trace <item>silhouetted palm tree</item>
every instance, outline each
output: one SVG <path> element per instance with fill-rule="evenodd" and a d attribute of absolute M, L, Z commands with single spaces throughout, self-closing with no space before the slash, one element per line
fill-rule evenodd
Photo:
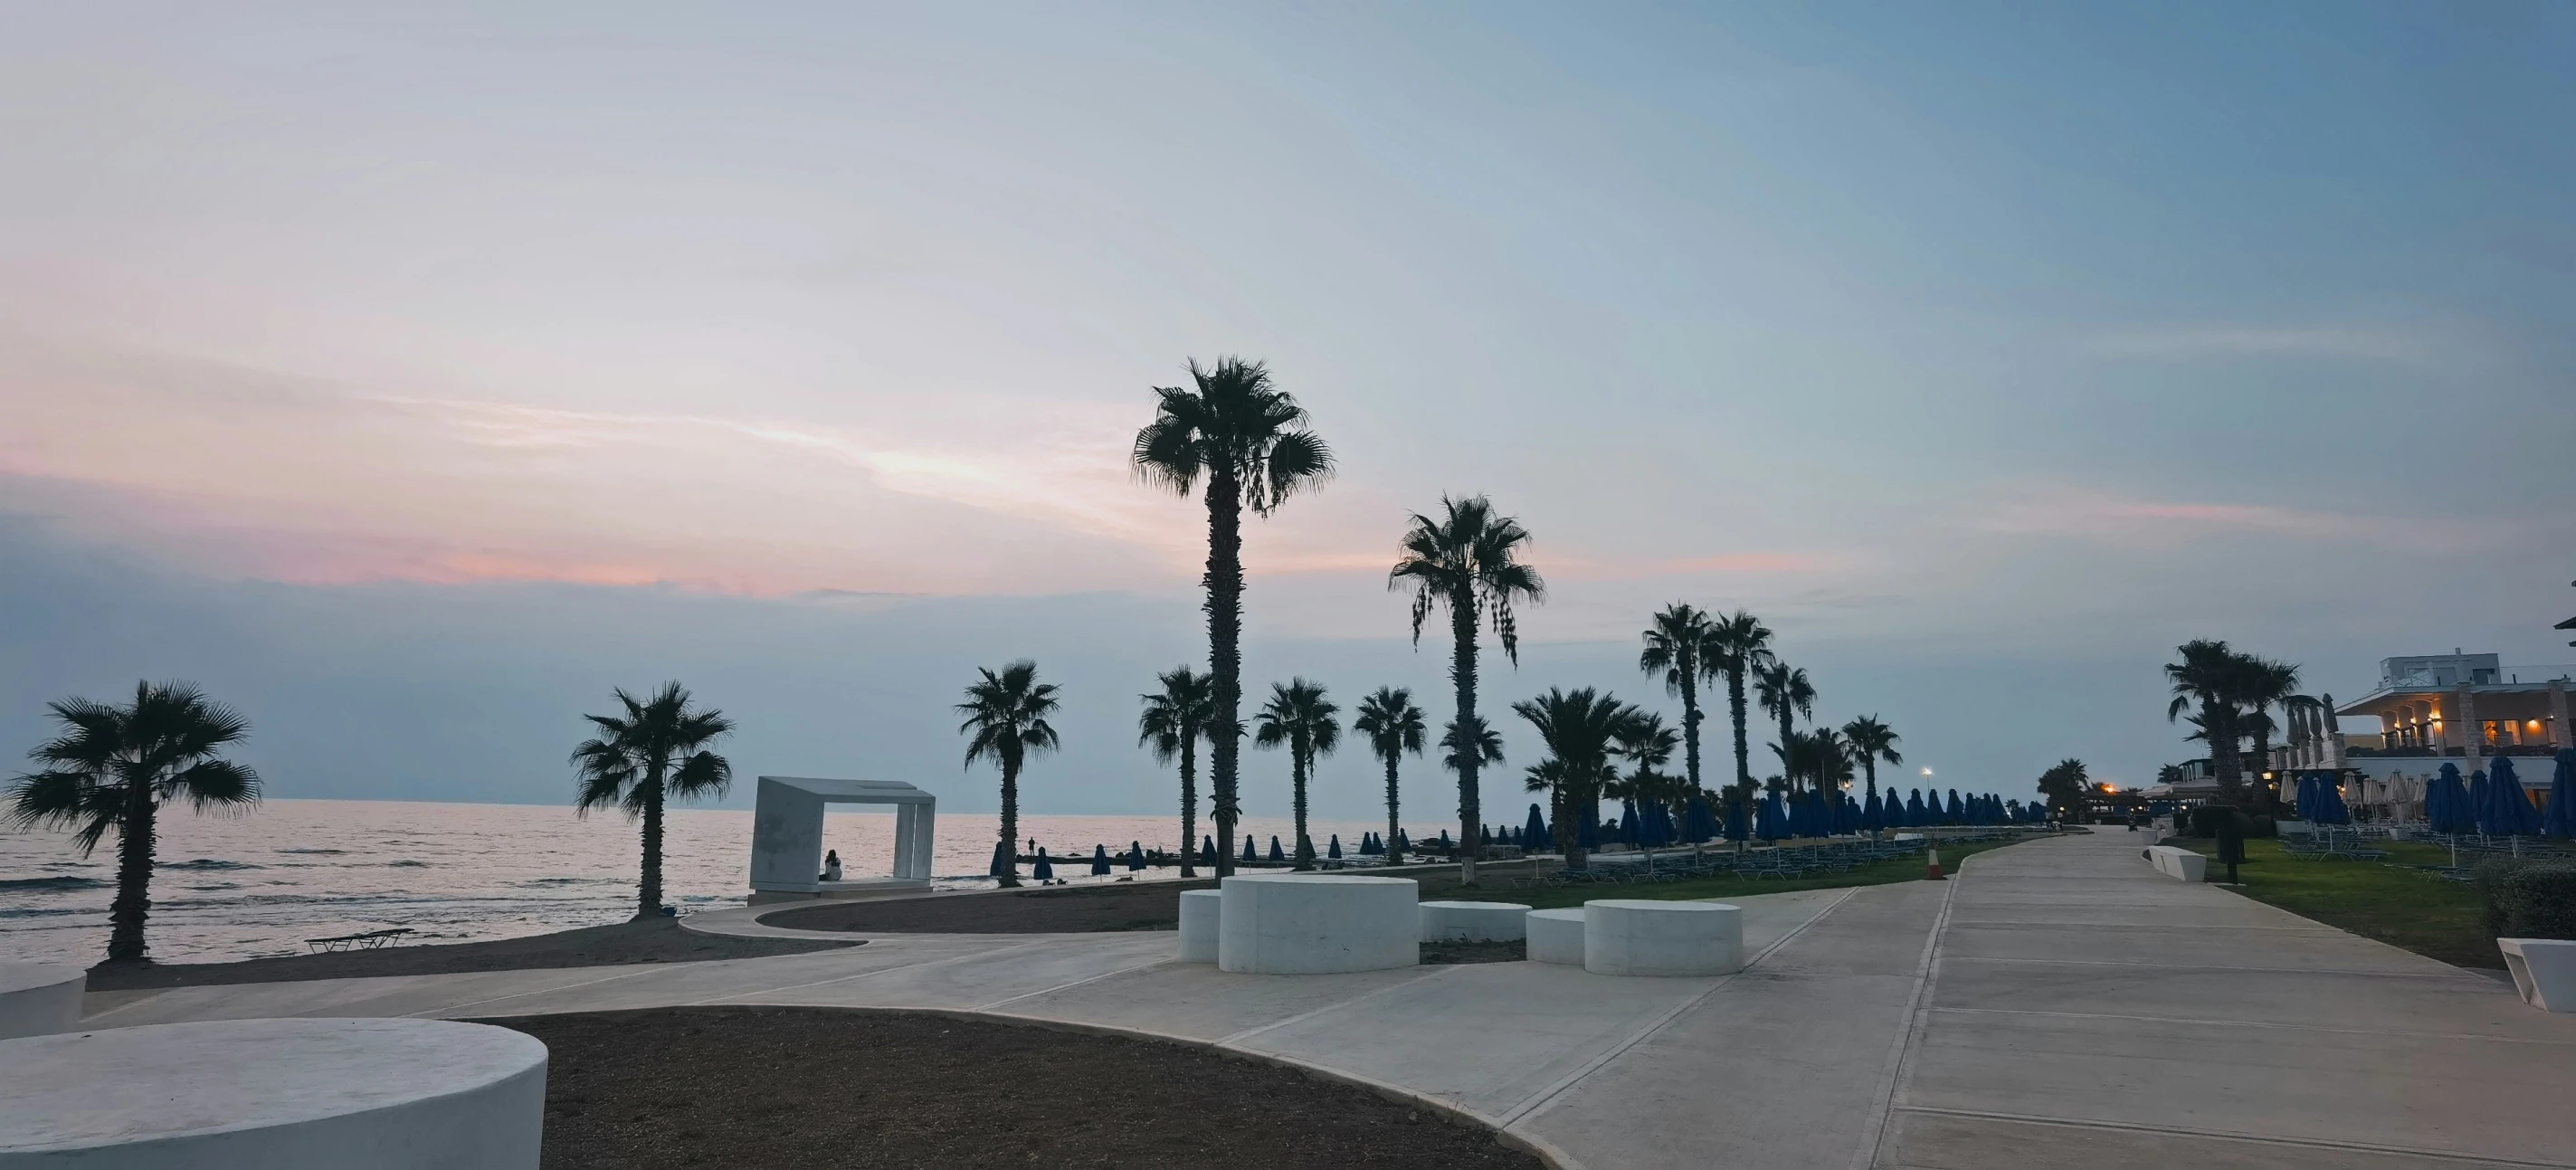
<path fill-rule="evenodd" d="M 1855 718 L 1844 725 L 1843 732 L 1854 761 L 1864 770 L 1867 795 L 1876 796 L 1875 764 L 1883 760 L 1893 766 L 1901 766 L 1904 760 L 1897 746 L 1901 738 L 1873 714 Z"/>
<path fill-rule="evenodd" d="M 1661 673 L 1668 691 L 1681 697 L 1684 710 L 1682 736 L 1685 758 L 1685 774 L 1690 788 L 1696 792 L 1702 789 L 1699 682 L 1719 674 L 1710 656 L 1716 631 L 1708 615 L 1687 604 L 1673 603 L 1654 615 L 1643 635 L 1645 646 L 1639 658 L 1639 669 L 1650 674 Z"/>
<path fill-rule="evenodd" d="M 1424 752 L 1425 718 L 1423 711 L 1411 701 L 1409 689 L 1381 687 L 1360 701 L 1351 730 L 1368 738 L 1373 752 L 1384 763 L 1388 817 L 1387 842 L 1394 842 L 1399 832 L 1399 760 L 1406 751 L 1418 756 Z"/>
<path fill-rule="evenodd" d="M 690 692 L 675 681 L 667 682 L 648 699 L 639 700 L 621 688 L 612 692 L 624 713 L 608 716 L 584 714 L 600 735 L 579 745 L 571 756 L 579 787 L 576 802 L 577 813 L 616 806 L 642 821 L 637 919 L 660 915 L 663 895 L 662 862 L 665 805 L 668 800 L 720 797 L 730 785 L 730 762 L 705 747 L 734 729 L 720 711 L 692 709 Z"/>
<path fill-rule="evenodd" d="M 1569 869 L 1584 868 L 1587 858 L 1580 841 L 1578 817 L 1598 819 L 1598 803 L 1605 786 L 1617 779 L 1612 754 L 1619 737 L 1638 716 L 1636 709 L 1590 687 L 1569 691 L 1553 688 L 1538 697 L 1513 704 L 1513 710 L 1534 726 L 1551 759 L 1529 773 L 1532 790 L 1538 790 L 1543 779 L 1555 794 L 1557 844 Z"/>
<path fill-rule="evenodd" d="M 2168 712 L 2169 723 L 2180 719 L 2185 711 L 2197 707 L 2196 723 L 2210 744 L 2213 775 L 2223 802 L 2242 807 L 2243 799 L 2238 752 L 2240 714 L 2237 705 L 2242 676 L 2242 658 L 2221 640 L 2195 639 L 2178 648 L 2181 660 L 2162 667 L 2172 688 Z"/>
<path fill-rule="evenodd" d="M 1027 755 L 1058 749 L 1061 740 L 1047 719 L 1058 709 L 1057 686 L 1037 682 L 1033 660 L 1019 660 L 1006 664 L 1000 672 L 978 667 L 980 678 L 965 689 L 966 700 L 954 709 L 967 716 L 958 729 L 971 737 L 963 762 L 969 767 L 982 758 L 992 758 L 1001 773 L 1000 855 L 1006 862 L 999 884 L 1016 888 L 1018 780 Z"/>
<path fill-rule="evenodd" d="M 1663 808 L 1678 826 L 1685 815 L 1686 797 L 1696 789 L 1683 778 L 1662 771 L 1681 745 L 1679 734 L 1664 724 L 1662 714 L 1632 710 L 1632 715 L 1619 730 L 1615 742 L 1615 755 L 1633 765 L 1635 770 L 1617 782 L 1616 790 L 1609 794 L 1634 799 L 1641 811 L 1651 805 Z M 1652 845 L 1644 847 L 1651 864 Z"/>
<path fill-rule="evenodd" d="M 1710 669 L 1727 677 L 1736 771 L 1735 786 L 1738 800 L 1749 800 L 1755 788 L 1749 764 L 1747 676 L 1770 665 L 1774 657 L 1771 647 L 1772 632 L 1751 614 L 1740 609 L 1733 614 L 1710 619 L 1710 637 L 1706 645 Z"/>
<path fill-rule="evenodd" d="M 1177 757 L 1181 784 L 1181 877 L 1194 877 L 1198 837 L 1196 821 L 1196 743 L 1206 736 L 1214 701 L 1211 678 L 1182 665 L 1157 676 L 1163 690 L 1140 696 L 1139 745 L 1148 747 L 1158 763 L 1172 763 Z"/>
<path fill-rule="evenodd" d="M 2300 674 L 2300 666 L 2250 655 L 2242 655 L 2236 669 L 2236 699 L 2246 713 L 2245 728 L 2252 741 L 2251 748 L 2257 774 L 2272 770 L 2269 754 L 2272 736 L 2278 726 L 2269 713 L 2273 706 L 2282 705 L 2286 713 L 2295 697 Z"/>
<path fill-rule="evenodd" d="M 1211 369 L 1190 361 L 1192 388 L 1158 387 L 1156 417 L 1137 434 L 1132 460 L 1142 478 L 1185 497 L 1201 487 L 1208 515 L 1209 547 L 1204 578 L 1213 696 L 1210 761 L 1213 811 L 1221 839 L 1230 840 L 1240 813 L 1238 785 L 1241 720 L 1241 514 L 1246 508 L 1263 517 L 1296 492 L 1318 485 L 1332 474 L 1333 458 L 1325 443 L 1307 427 L 1308 415 L 1290 394 L 1274 386 L 1264 364 L 1221 357 Z M 1232 871 L 1231 854 L 1220 849 L 1214 863 L 1220 876 Z"/>
<path fill-rule="evenodd" d="M 218 751 L 247 737 L 247 720 L 190 684 L 138 682 L 133 703 L 117 706 L 74 697 L 47 704 L 58 734 L 27 753 L 40 769 L 14 778 L 8 820 L 21 830 L 40 826 L 71 829 L 73 843 L 86 858 L 110 831 L 118 836 L 117 892 L 110 909 L 109 961 L 146 961 L 145 930 L 150 908 L 149 885 L 155 862 L 158 814 L 162 803 L 185 799 L 197 813 L 240 809 L 259 803 L 261 784 L 254 770 L 218 757 Z"/>
<path fill-rule="evenodd" d="M 1781 746 L 1790 744 L 1793 736 L 1792 714 L 1812 718 L 1812 706 L 1816 693 L 1803 669 L 1791 667 L 1775 658 L 1755 673 L 1755 685 L 1760 705 L 1778 720 Z"/>
<path fill-rule="evenodd" d="M 1295 869 L 1313 869 L 1315 854 L 1308 832 L 1308 786 L 1314 762 L 1337 749 L 1341 731 L 1335 717 L 1338 709 L 1322 685 L 1299 676 L 1284 684 L 1275 684 L 1271 698 L 1255 716 L 1255 743 L 1264 748 L 1286 746 L 1292 760 L 1292 808 L 1295 842 Z"/>
<path fill-rule="evenodd" d="M 1390 571 L 1390 588 L 1413 588 L 1412 627 L 1417 646 L 1424 621 L 1435 608 L 1447 608 L 1454 644 L 1451 677 L 1456 692 L 1456 725 L 1467 726 L 1476 718 L 1477 646 L 1480 615 L 1491 625 L 1511 662 L 1517 666 L 1516 601 L 1542 602 L 1545 585 L 1536 570 L 1519 559 L 1532 537 L 1515 519 L 1498 515 L 1482 495 L 1461 500 L 1444 497 L 1440 519 L 1414 513 L 1402 542 L 1404 555 Z M 1462 885 L 1476 885 L 1476 861 L 1482 828 L 1477 754 L 1459 755 Z"/>

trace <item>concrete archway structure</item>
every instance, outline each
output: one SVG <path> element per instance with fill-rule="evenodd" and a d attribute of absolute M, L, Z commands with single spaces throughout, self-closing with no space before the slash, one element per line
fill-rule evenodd
<path fill-rule="evenodd" d="M 893 781 L 772 776 L 758 777 L 749 883 L 754 903 L 802 897 L 856 896 L 894 890 L 927 888 L 931 875 L 936 801 L 933 795 L 910 784 Z M 891 804 L 896 810 L 895 845 L 891 876 L 824 883 L 818 877 L 823 857 L 823 817 L 827 804 Z"/>

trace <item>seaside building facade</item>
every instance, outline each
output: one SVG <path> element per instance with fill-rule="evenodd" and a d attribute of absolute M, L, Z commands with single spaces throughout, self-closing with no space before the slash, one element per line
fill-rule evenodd
<path fill-rule="evenodd" d="M 2322 706 L 2333 718 L 2293 719 L 2293 735 L 2266 763 L 2278 773 L 2328 768 L 2344 774 L 2348 802 L 2382 807 L 2401 818 L 2419 813 L 2425 784 L 2446 761 L 2458 766 L 2463 777 L 2485 769 L 2488 756 L 2548 757 L 2571 745 L 2568 692 L 2576 667 L 2509 667 L 2492 653 L 2471 654 L 2455 650 L 2449 654 L 2383 658 L 2377 686 L 2357 700 L 2338 705 L 2328 695 Z M 2551 768 L 2524 766 L 2517 771 L 2526 790 L 2545 790 L 2552 779 Z M 2344 734 L 2339 725 L 2342 718 L 2371 718 L 2379 722 L 2376 733 Z"/>

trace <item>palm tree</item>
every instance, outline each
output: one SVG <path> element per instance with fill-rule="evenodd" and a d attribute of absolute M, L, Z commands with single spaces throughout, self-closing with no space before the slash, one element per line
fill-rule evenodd
<path fill-rule="evenodd" d="M 1457 726 L 1477 726 L 1475 702 L 1479 617 L 1486 617 L 1512 664 L 1517 667 L 1516 601 L 1543 602 L 1545 585 L 1536 570 L 1519 559 L 1532 537 L 1514 518 L 1497 515 L 1486 497 L 1479 495 L 1462 500 L 1444 497 L 1440 519 L 1414 513 L 1402 542 L 1404 555 L 1390 571 L 1390 588 L 1413 587 L 1412 630 L 1417 646 L 1424 621 L 1435 607 L 1448 609 L 1454 643 L 1451 677 L 1455 689 Z M 1459 754 L 1462 885 L 1475 886 L 1477 852 L 1482 830 L 1477 753 Z"/>
<path fill-rule="evenodd" d="M 1512 709 L 1535 727 L 1550 759 L 1529 773 L 1534 792 L 1543 778 L 1554 793 L 1556 842 L 1569 869 L 1583 869 L 1586 861 L 1575 817 L 1597 818 L 1600 794 L 1616 777 L 1612 750 L 1622 733 L 1639 717 L 1636 709 L 1590 687 L 1569 692 L 1553 688 L 1539 697 L 1514 704 Z"/>
<path fill-rule="evenodd" d="M 1005 861 L 999 884 L 1016 888 L 1018 779 L 1027 755 L 1058 749 L 1061 741 L 1047 719 L 1058 710 L 1057 686 L 1036 682 L 1036 663 L 1023 659 L 1006 664 L 1000 672 L 978 667 L 980 678 L 965 689 L 966 701 L 954 707 L 966 717 L 958 731 L 971 737 L 963 762 L 969 767 L 982 758 L 991 758 L 1001 771 L 1001 810 L 997 853 Z"/>
<path fill-rule="evenodd" d="M 2237 665 L 2236 699 L 2246 712 L 2246 729 L 2252 740 L 2252 753 L 2257 774 L 2272 771 L 2269 752 L 2272 736 L 2278 725 L 2270 714 L 2270 708 L 2281 704 L 2286 714 L 2292 705 L 2300 675 L 2300 666 L 2243 654 Z"/>
<path fill-rule="evenodd" d="M 1660 713 L 1635 712 L 1617 731 L 1613 752 L 1636 767 L 1633 773 L 1618 782 L 1613 794 L 1635 800 L 1641 810 L 1650 805 L 1661 805 L 1672 817 L 1677 826 L 1684 816 L 1685 800 L 1697 787 L 1686 786 L 1686 778 L 1666 774 L 1662 770 L 1681 746 L 1681 734 L 1666 726 Z M 1652 846 L 1645 849 L 1651 865 Z"/>
<path fill-rule="evenodd" d="M 1360 701 L 1351 730 L 1368 737 L 1373 753 L 1384 763 L 1389 828 L 1385 839 L 1393 843 L 1400 831 L 1398 806 L 1399 788 L 1398 774 L 1400 756 L 1408 751 L 1417 756 L 1423 754 L 1425 739 L 1425 715 L 1411 700 L 1409 689 L 1381 687 Z"/>
<path fill-rule="evenodd" d="M 1774 657 L 1756 672 L 1754 681 L 1760 705 L 1779 721 L 1781 746 L 1790 744 L 1793 736 L 1792 714 L 1812 718 L 1812 706 L 1816 693 L 1803 668 L 1794 668 Z"/>
<path fill-rule="evenodd" d="M 1308 831 L 1308 784 L 1315 761 L 1337 749 L 1341 731 L 1335 717 L 1339 708 L 1328 700 L 1325 687 L 1298 676 L 1286 684 L 1274 684 L 1272 696 L 1255 717 L 1255 744 L 1265 748 L 1287 746 L 1292 761 L 1292 807 L 1295 843 L 1295 869 L 1313 869 L 1315 855 Z"/>
<path fill-rule="evenodd" d="M 1875 764 L 1884 760 L 1892 766 L 1902 766 L 1904 760 L 1897 746 L 1901 738 L 1873 714 L 1855 718 L 1845 724 L 1842 730 L 1853 760 L 1864 772 L 1867 796 L 1876 796 Z"/>
<path fill-rule="evenodd" d="M 1749 765 L 1747 676 L 1770 665 L 1775 657 L 1771 648 L 1772 632 L 1750 613 L 1740 609 L 1730 615 L 1712 618 L 1706 649 L 1706 667 L 1713 672 L 1723 673 L 1727 680 L 1736 767 L 1735 786 L 1738 800 L 1749 800 L 1755 788 Z"/>
<path fill-rule="evenodd" d="M 1208 675 L 1195 673 L 1185 664 L 1157 676 L 1163 690 L 1140 696 L 1139 744 L 1149 748 L 1158 763 L 1170 763 L 1178 759 L 1181 784 L 1181 877 L 1194 877 L 1197 834 L 1196 811 L 1196 750 L 1198 741 L 1206 735 L 1212 706 L 1212 682 Z"/>
<path fill-rule="evenodd" d="M 705 748 L 735 727 L 719 710 L 692 708 L 690 692 L 673 680 L 642 701 L 620 688 L 612 692 L 624 713 L 607 716 L 584 714 L 600 735 L 579 745 L 571 755 L 579 787 L 576 802 L 577 813 L 616 806 L 642 821 L 637 919 L 660 915 L 663 897 L 662 860 L 666 800 L 720 797 L 730 785 L 730 762 Z"/>
<path fill-rule="evenodd" d="M 2168 707 L 2169 723 L 2181 719 L 2185 711 L 2197 708 L 2195 722 L 2210 745 L 2213 776 L 2224 804 L 2243 806 L 2238 749 L 2240 719 L 2237 704 L 2242 678 L 2242 658 L 2221 640 L 2195 639 L 2177 648 L 2182 660 L 2162 667 L 2171 685 L 2172 697 Z"/>
<path fill-rule="evenodd" d="M 133 703 L 117 706 L 75 697 L 47 704 L 59 733 L 27 753 L 39 769 L 13 779 L 8 819 L 15 828 L 71 828 L 73 843 L 86 858 L 110 831 L 118 836 L 117 893 L 112 905 L 108 961 L 147 962 L 145 934 L 161 804 L 185 799 L 196 812 L 234 811 L 258 804 L 261 783 L 252 769 L 218 757 L 219 750 L 247 738 L 247 721 L 232 709 L 211 701 L 192 684 L 138 682 Z"/>
<path fill-rule="evenodd" d="M 1441 765 L 1455 775 L 1469 765 L 1480 769 L 1502 764 L 1505 758 L 1500 733 L 1481 715 L 1469 716 L 1464 726 L 1466 730 L 1462 735 L 1460 722 L 1454 719 L 1445 724 L 1438 745 L 1442 750 Z M 1472 765 L 1461 761 L 1467 761 L 1472 750 Z"/>
<path fill-rule="evenodd" d="M 2079 759 L 2069 757 L 2047 770 L 2039 778 L 2037 786 L 2052 808 L 2062 810 L 2061 816 L 2071 822 L 2082 806 L 2083 791 L 2089 781 L 2086 765 Z"/>
<path fill-rule="evenodd" d="M 1639 658 L 1639 669 L 1649 674 L 1661 673 L 1668 692 L 1680 696 L 1684 708 L 1682 736 L 1687 782 L 1694 793 L 1702 789 L 1700 725 L 1702 720 L 1697 688 L 1702 678 L 1713 678 L 1717 673 L 1709 652 L 1715 631 L 1708 614 L 1684 603 L 1672 603 L 1654 615 L 1642 636 L 1646 645 Z"/>
<path fill-rule="evenodd" d="M 1132 459 L 1141 478 L 1185 497 L 1201 487 L 1208 515 L 1209 547 L 1204 578 L 1213 694 L 1210 765 L 1213 810 L 1220 836 L 1230 841 L 1239 814 L 1238 779 L 1241 724 L 1241 515 L 1246 508 L 1263 517 L 1299 490 L 1316 487 L 1333 473 L 1333 458 L 1323 440 L 1305 427 L 1309 416 L 1290 394 L 1275 387 L 1264 364 L 1222 357 L 1212 368 L 1189 362 L 1192 388 L 1158 387 L 1156 417 L 1137 434 Z M 1232 871 L 1231 853 L 1220 849 L 1214 863 L 1220 877 Z"/>

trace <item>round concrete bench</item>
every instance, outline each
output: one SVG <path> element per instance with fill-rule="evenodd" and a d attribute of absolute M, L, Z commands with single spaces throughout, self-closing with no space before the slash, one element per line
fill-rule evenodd
<path fill-rule="evenodd" d="M 1585 962 L 1585 911 L 1579 908 L 1528 911 L 1524 916 L 1527 961 L 1580 966 Z"/>
<path fill-rule="evenodd" d="M 1525 919 L 1531 908 L 1523 904 L 1474 901 L 1428 901 L 1420 903 L 1420 941 L 1425 942 L 1489 942 L 1520 941 L 1526 936 Z"/>
<path fill-rule="evenodd" d="M 1309 874 L 1232 875 L 1223 879 L 1217 965 L 1224 971 L 1269 974 L 1307 974 L 1372 970 L 1411 966 L 1419 963 L 1419 884 L 1413 879 Z"/>
<path fill-rule="evenodd" d="M 1631 976 L 1701 976 L 1734 973 L 1742 968 L 1741 909 L 1721 903 L 1644 900 L 1598 900 L 1585 903 L 1584 968 L 1596 974 Z"/>
<path fill-rule="evenodd" d="M 547 1054 L 544 1045 L 526 1034 L 483 1025 L 412 1019 L 263 1019 L 144 1026 L 0 1040 L 0 1067 L 9 1070 L 0 1098 L 0 1170 L 76 1164 L 140 1170 L 316 1170 L 362 1166 L 383 1170 L 533 1169 L 539 1165 Z"/>
<path fill-rule="evenodd" d="M 37 962 L 0 962 L 0 1039 L 42 1035 L 74 1030 L 79 1024 L 85 987 L 85 971 L 75 966 Z"/>
<path fill-rule="evenodd" d="M 1219 938 L 1223 894 L 1218 890 L 1192 890 L 1181 893 L 1179 907 L 1180 958 L 1183 962 L 1216 963 L 1219 957 Z"/>

